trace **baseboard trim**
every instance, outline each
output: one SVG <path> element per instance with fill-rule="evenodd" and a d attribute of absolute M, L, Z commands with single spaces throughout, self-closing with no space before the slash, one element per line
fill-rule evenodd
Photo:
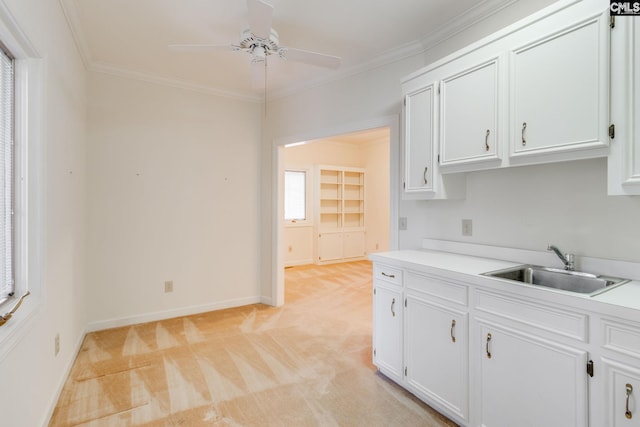
<path fill-rule="evenodd" d="M 118 327 L 129 326 L 134 324 L 143 323 L 190 315 L 253 304 L 262 303 L 262 299 L 259 295 L 253 297 L 241 298 L 223 301 L 215 303 L 191 306 L 187 307 L 148 313 L 132 316 L 112 319 L 88 323 L 87 332 L 91 332 Z"/>
<path fill-rule="evenodd" d="M 51 420 L 51 418 L 59 400 L 62 391 L 70 374 L 72 368 L 76 360 L 87 332 L 85 329 L 83 332 L 79 334 L 77 341 L 76 339 L 75 349 L 71 354 L 65 364 L 65 368 L 62 370 L 62 374 L 59 379 L 57 388 L 52 399 L 49 403 L 48 408 L 40 425 L 44 427 L 48 426 Z"/>

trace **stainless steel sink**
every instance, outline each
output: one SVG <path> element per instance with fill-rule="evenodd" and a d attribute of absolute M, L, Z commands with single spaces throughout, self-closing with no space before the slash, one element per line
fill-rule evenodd
<path fill-rule="evenodd" d="M 596 275 L 588 273 L 557 269 L 532 265 L 523 265 L 512 268 L 484 273 L 482 275 L 493 277 L 524 283 L 562 290 L 572 292 L 594 295 L 615 286 L 628 282 L 630 280 L 619 278 Z"/>

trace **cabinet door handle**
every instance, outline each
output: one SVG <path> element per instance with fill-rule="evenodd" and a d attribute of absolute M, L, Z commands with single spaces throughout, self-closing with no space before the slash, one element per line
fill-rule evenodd
<path fill-rule="evenodd" d="M 393 274 L 386 274 L 385 272 L 381 272 L 382 275 L 389 278 L 395 278 L 395 275 Z"/>
<path fill-rule="evenodd" d="M 455 330 L 456 322 L 454 318 L 451 323 L 451 332 L 450 330 L 451 338 L 452 342 L 455 343 L 456 341 L 455 334 Z"/>
<path fill-rule="evenodd" d="M 626 408 L 625 415 L 627 419 L 631 419 L 633 415 L 631 411 L 629 409 L 629 404 L 630 396 L 633 390 L 633 388 L 631 384 L 626 384 Z"/>
<path fill-rule="evenodd" d="M 395 303 L 395 298 L 392 299 L 390 310 L 391 308 L 392 317 L 395 317 L 395 313 L 394 309 Z"/>
<path fill-rule="evenodd" d="M 521 134 L 522 134 L 522 145 L 525 146 L 526 146 L 525 132 L 527 125 L 527 123 L 525 122 L 523 122 Z"/>
<path fill-rule="evenodd" d="M 490 149 L 490 147 L 488 143 L 488 139 L 490 134 L 490 130 L 488 129 L 486 130 L 485 141 L 485 151 L 489 151 Z"/>
<path fill-rule="evenodd" d="M 490 342 L 492 338 L 492 337 L 490 333 L 488 333 L 486 339 L 486 352 L 487 358 L 491 359 L 492 356 L 489 347 Z"/>
<path fill-rule="evenodd" d="M 428 171 L 428 167 L 425 167 L 423 174 L 424 184 L 427 185 L 428 183 L 427 173 Z"/>

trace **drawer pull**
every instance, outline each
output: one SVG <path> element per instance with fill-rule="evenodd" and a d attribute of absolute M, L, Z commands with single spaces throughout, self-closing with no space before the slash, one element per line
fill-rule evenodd
<path fill-rule="evenodd" d="M 423 174 L 424 184 L 425 185 L 429 184 L 428 183 L 427 173 L 428 171 L 428 167 L 425 167 Z"/>
<path fill-rule="evenodd" d="M 492 337 L 490 333 L 487 334 L 486 343 L 486 352 L 487 358 L 491 359 L 492 356 L 490 350 L 489 346 L 491 341 Z"/>
<path fill-rule="evenodd" d="M 381 272 L 381 275 L 389 278 L 395 278 L 395 275 L 393 274 L 388 274 L 384 272 Z"/>
<path fill-rule="evenodd" d="M 525 121 L 522 126 L 522 132 L 521 130 L 522 138 L 522 146 L 526 146 L 525 131 L 527 127 L 527 123 Z"/>
<path fill-rule="evenodd" d="M 450 330 L 451 338 L 452 342 L 455 343 L 456 341 L 455 334 L 455 330 L 456 322 L 454 318 L 451 323 L 451 332 Z"/>
<path fill-rule="evenodd" d="M 629 402 L 631 394 L 633 390 L 633 388 L 631 384 L 626 384 L 626 408 L 625 415 L 627 419 L 631 419 L 633 415 L 631 411 L 629 409 Z"/>
<path fill-rule="evenodd" d="M 393 298 L 391 303 L 391 307 L 390 307 L 391 309 L 392 317 L 395 317 L 395 313 L 394 309 L 395 303 L 395 298 Z"/>

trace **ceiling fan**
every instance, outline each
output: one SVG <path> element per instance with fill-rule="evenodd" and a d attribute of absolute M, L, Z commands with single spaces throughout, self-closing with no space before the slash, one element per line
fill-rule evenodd
<path fill-rule="evenodd" d="M 262 73 L 262 64 L 265 68 L 266 74 L 267 57 L 274 55 L 284 60 L 300 62 L 326 68 L 337 69 L 342 61 L 339 57 L 310 51 L 280 46 L 278 34 L 272 27 L 273 6 L 262 0 L 247 0 L 249 28 L 242 30 L 239 43 L 230 45 L 194 44 L 170 44 L 169 49 L 173 51 L 190 52 L 241 51 L 251 54 L 252 60 L 252 79 L 254 88 L 264 87 L 266 83 Z"/>

